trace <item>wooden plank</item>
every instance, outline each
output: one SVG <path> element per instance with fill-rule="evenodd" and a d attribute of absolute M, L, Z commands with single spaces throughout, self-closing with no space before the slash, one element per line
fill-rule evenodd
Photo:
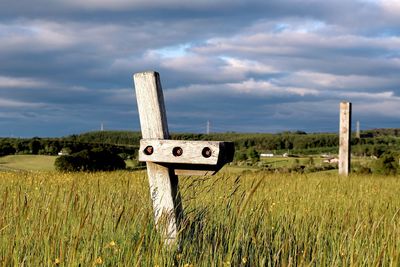
<path fill-rule="evenodd" d="M 182 214 L 182 207 L 178 184 L 178 178 L 168 167 L 162 166 L 151 162 L 147 162 L 147 170 L 150 187 L 150 191 L 153 205 L 155 221 L 158 228 L 162 230 L 167 243 L 172 243 L 177 239 L 178 228 Z M 150 72 L 135 73 L 133 77 L 140 120 L 141 129 L 143 138 L 148 139 L 168 139 L 169 135 L 165 108 L 163 95 L 159 75 L 157 72 L 148 71 Z M 166 225 L 161 224 L 165 221 Z"/>
<path fill-rule="evenodd" d="M 213 175 L 221 169 L 224 165 L 224 164 L 232 161 L 234 156 L 234 146 L 233 142 L 213 141 L 198 141 L 176 140 L 154 140 L 142 139 L 140 144 L 139 155 L 139 161 L 155 162 L 170 168 L 173 169 L 176 175 L 196 176 L 201 175 Z M 174 151 L 178 148 L 181 150 L 178 156 Z"/>
<path fill-rule="evenodd" d="M 140 142 L 139 161 L 148 161 L 162 163 L 200 164 L 211 165 L 216 165 L 218 162 L 220 151 L 220 142 L 216 141 L 193 141 L 171 140 L 142 140 Z"/>
<path fill-rule="evenodd" d="M 339 135 L 339 175 L 343 175 L 347 176 L 350 172 L 351 150 L 350 144 L 351 138 L 351 109 L 352 107 L 350 102 L 340 102 L 340 126 Z"/>

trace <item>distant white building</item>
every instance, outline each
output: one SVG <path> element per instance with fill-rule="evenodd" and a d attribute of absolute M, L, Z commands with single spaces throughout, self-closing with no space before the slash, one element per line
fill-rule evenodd
<path fill-rule="evenodd" d="M 61 149 L 60 153 L 59 151 L 58 154 L 59 156 L 68 155 L 70 154 L 70 149 L 66 148 L 62 148 L 64 149 Z"/>
<path fill-rule="evenodd" d="M 274 157 L 274 154 L 272 153 L 262 153 L 261 152 L 260 157 Z"/>
<path fill-rule="evenodd" d="M 330 164 L 334 163 L 338 163 L 339 161 L 339 159 L 337 158 L 331 158 L 323 160 L 324 163 L 330 163 Z"/>

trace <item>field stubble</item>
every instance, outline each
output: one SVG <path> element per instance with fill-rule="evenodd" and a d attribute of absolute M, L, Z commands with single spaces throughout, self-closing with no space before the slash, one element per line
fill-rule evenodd
<path fill-rule="evenodd" d="M 185 214 L 184 226 L 180 233 L 179 246 L 165 247 L 154 226 L 146 172 L 128 172 L 64 174 L 55 172 L 30 172 L 14 173 L 2 172 L 0 176 L 0 263 L 4 266 L 17 265 L 40 266 L 87 266 L 94 265 L 117 266 L 226 266 L 327 265 L 332 266 L 369 265 L 399 266 L 400 260 L 400 177 L 366 176 L 352 176 L 344 179 L 333 174 L 288 175 L 266 174 L 261 172 L 238 174 L 223 172 L 214 177 L 196 178 L 180 178 Z"/>

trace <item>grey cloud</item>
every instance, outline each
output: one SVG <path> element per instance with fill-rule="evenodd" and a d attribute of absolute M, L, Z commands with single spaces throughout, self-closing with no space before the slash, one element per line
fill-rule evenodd
<path fill-rule="evenodd" d="M 354 114 L 370 125 L 395 126 L 400 92 L 398 74 L 400 70 L 400 8 L 396 1 L 387 0 L 375 1 L 319 1 L 315 0 L 301 1 L 227 1 L 137 1 L 117 0 L 61 1 L 39 0 L 33 5 L 28 0 L 14 1 L 5 0 L 0 3 L 0 97 L 1 136 L 22 132 L 26 135 L 60 135 L 98 129 L 101 121 L 111 129 L 139 129 L 132 79 L 132 73 L 152 69 L 160 71 L 172 131 L 203 131 L 206 120 L 211 120 L 215 131 L 275 131 L 295 129 L 310 131 L 336 131 L 338 102 L 344 98 L 354 102 Z"/>
<path fill-rule="evenodd" d="M 16 77 L 4 76 L 0 76 L 0 88 L 29 88 L 43 86 L 48 86 L 46 82 L 26 77 Z"/>
<path fill-rule="evenodd" d="M 20 107 L 29 108 L 39 108 L 43 106 L 43 104 L 41 103 L 32 103 L 19 101 L 10 99 L 0 98 L 0 106 L 3 108 L 22 108 Z"/>

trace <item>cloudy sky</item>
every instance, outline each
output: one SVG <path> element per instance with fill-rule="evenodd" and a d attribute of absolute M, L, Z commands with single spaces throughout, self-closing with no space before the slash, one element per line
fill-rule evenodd
<path fill-rule="evenodd" d="M 0 0 L 0 136 L 61 136 L 99 129 L 102 122 L 105 129 L 140 130 L 132 78 L 133 73 L 148 70 L 158 70 L 163 86 L 170 132 L 205 132 L 207 120 L 211 122 L 211 131 L 262 132 L 276 132 L 288 130 L 303 130 L 309 132 L 333 132 L 338 130 L 339 101 L 346 100 L 353 102 L 353 122 L 360 120 L 361 128 L 400 127 L 400 0 L 341 0 L 331 1 L 309 0 L 218 0 L 196 0 L 192 1 L 170 0 L 57 0 Z"/>

